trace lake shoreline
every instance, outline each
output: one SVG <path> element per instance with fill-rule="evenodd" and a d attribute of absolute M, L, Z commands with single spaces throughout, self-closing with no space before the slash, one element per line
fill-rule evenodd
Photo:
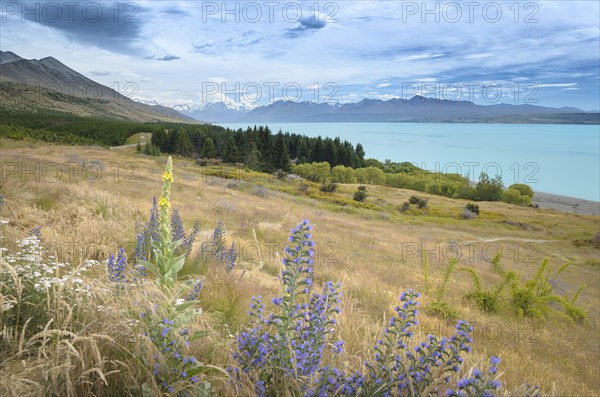
<path fill-rule="evenodd" d="M 483 171 L 491 177 L 501 174 L 503 183 L 507 186 L 518 183 L 525 183 L 542 192 L 550 192 L 592 200 L 599 200 L 600 160 L 598 149 L 600 142 L 597 126 L 586 125 L 484 124 L 404 123 L 379 123 L 267 123 L 273 132 L 280 130 L 313 137 L 332 138 L 341 137 L 355 145 L 361 143 L 366 153 L 366 158 L 373 158 L 382 162 L 388 159 L 398 162 L 409 162 L 423 169 L 470 176 L 470 180 L 476 180 Z M 230 128 L 247 128 L 248 124 L 220 123 L 219 125 Z M 585 183 L 581 183 L 576 177 L 585 171 Z M 559 205 L 564 200 L 557 200 Z"/>
<path fill-rule="evenodd" d="M 532 200 L 532 204 L 537 204 L 540 208 L 558 210 L 556 211 L 586 215 L 600 215 L 600 202 L 567 196 L 536 191 Z"/>

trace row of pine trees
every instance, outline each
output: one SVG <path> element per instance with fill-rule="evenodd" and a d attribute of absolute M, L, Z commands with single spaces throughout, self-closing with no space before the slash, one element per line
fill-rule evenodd
<path fill-rule="evenodd" d="M 161 152 L 186 156 L 196 156 L 209 159 L 219 158 L 226 163 L 243 163 L 251 169 L 266 172 L 273 172 L 277 170 L 289 171 L 291 162 L 302 163 L 322 162 L 327 161 L 331 166 L 342 165 L 348 167 L 357 168 L 363 166 L 365 153 L 361 144 L 357 144 L 355 148 L 349 141 L 342 141 L 339 137 L 334 139 L 319 137 L 315 138 L 302 135 L 279 132 L 275 134 L 266 126 L 234 130 L 212 125 L 186 126 L 174 125 L 164 129 L 157 129 L 152 135 L 152 145 L 156 146 Z"/>

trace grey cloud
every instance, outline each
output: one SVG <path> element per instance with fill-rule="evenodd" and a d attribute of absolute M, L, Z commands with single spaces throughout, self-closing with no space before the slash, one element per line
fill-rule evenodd
<path fill-rule="evenodd" d="M 293 28 L 286 29 L 284 36 L 290 38 L 295 38 L 307 33 L 313 32 L 322 29 L 326 26 L 325 18 L 321 18 L 318 14 L 316 15 L 312 13 L 308 16 L 304 16 L 299 19 L 299 25 Z"/>
<path fill-rule="evenodd" d="M 155 56 L 149 56 L 143 57 L 146 59 L 150 60 L 167 61 L 171 61 L 181 59 L 181 58 L 175 55 L 174 55 L 166 54 L 168 55 L 160 56 L 161 57 Z"/>
<path fill-rule="evenodd" d="M 169 61 L 181 59 L 180 57 L 173 55 L 165 55 L 165 56 L 157 58 L 156 59 L 160 61 Z"/>
<path fill-rule="evenodd" d="M 25 20 L 53 28 L 62 32 L 71 40 L 122 54 L 140 54 L 144 52 L 137 44 L 143 41 L 143 21 L 148 12 L 133 2 L 89 2 L 54 2 L 50 3 L 38 2 L 22 2 L 21 6 L 27 10 L 36 10 L 30 13 L 23 12 Z"/>
<path fill-rule="evenodd" d="M 300 18 L 299 23 L 300 23 L 302 28 L 309 29 L 320 29 L 325 27 L 326 23 L 325 18 L 321 18 L 317 15 L 316 15 L 312 13 L 308 16 L 304 16 Z"/>

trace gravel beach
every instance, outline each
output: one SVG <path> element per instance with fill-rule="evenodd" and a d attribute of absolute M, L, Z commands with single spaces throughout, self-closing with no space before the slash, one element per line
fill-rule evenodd
<path fill-rule="evenodd" d="M 579 214 L 588 215 L 600 215 L 600 202 L 588 200 L 565 196 L 540 192 L 535 192 L 532 201 L 533 204 L 537 204 L 541 208 L 545 208 L 554 209 L 559 211 Z"/>

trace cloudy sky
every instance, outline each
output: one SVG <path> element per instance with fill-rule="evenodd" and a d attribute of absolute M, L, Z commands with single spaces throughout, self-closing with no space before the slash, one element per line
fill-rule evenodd
<path fill-rule="evenodd" d="M 417 93 L 437 98 L 470 100 L 480 103 L 525 103 L 549 106 L 575 106 L 586 110 L 599 109 L 600 41 L 599 3 L 594 1 L 484 1 L 473 2 L 347 1 L 245 1 L 241 2 L 205 1 L 183 2 L 177 1 L 111 2 L 39 2 L 31 3 L 1 1 L 1 49 L 30 59 L 52 56 L 85 75 L 138 100 L 153 100 L 166 105 L 207 103 L 225 99 L 250 105 L 264 104 L 279 99 L 352 102 L 367 98 L 411 97 Z"/>

